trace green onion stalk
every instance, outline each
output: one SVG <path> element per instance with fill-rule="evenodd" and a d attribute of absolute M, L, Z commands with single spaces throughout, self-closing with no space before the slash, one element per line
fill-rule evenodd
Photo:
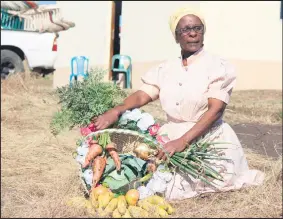
<path fill-rule="evenodd" d="M 194 178 L 199 179 L 204 182 L 212 186 L 217 186 L 217 183 L 214 181 L 224 181 L 223 176 L 211 166 L 207 160 L 223 160 L 230 161 L 230 160 L 218 154 L 224 153 L 222 150 L 227 148 L 222 148 L 210 147 L 216 144 L 230 144 L 226 142 L 212 142 L 210 143 L 206 142 L 204 143 L 200 142 L 196 142 L 192 144 L 191 143 L 190 147 L 182 152 L 175 153 L 170 157 L 167 152 L 165 152 L 167 159 L 166 164 L 170 163 L 171 165 L 188 174 Z M 162 149 L 161 145 L 158 146 Z"/>

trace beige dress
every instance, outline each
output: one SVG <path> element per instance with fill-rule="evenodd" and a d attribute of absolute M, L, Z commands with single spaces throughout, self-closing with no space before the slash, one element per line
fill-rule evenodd
<path fill-rule="evenodd" d="M 226 61 L 202 49 L 188 59 L 188 66 L 184 67 L 182 63 L 181 57 L 167 61 L 147 72 L 142 78 L 143 84 L 140 89 L 152 97 L 153 100 L 160 99 L 162 109 L 166 112 L 168 123 L 161 127 L 158 134 L 167 134 L 170 140 L 177 139 L 192 128 L 200 119 L 208 108 L 208 98 L 216 98 L 228 104 L 233 87 L 235 86 L 236 76 L 233 66 Z M 250 170 L 241 145 L 233 129 L 226 123 L 219 119 L 203 138 L 209 141 L 228 142 L 233 143 L 220 146 L 228 148 L 223 151 L 225 157 L 229 158 L 234 162 L 220 161 L 214 162 L 215 169 L 221 171 L 224 177 L 224 182 L 217 181 L 218 187 L 214 188 L 206 185 L 200 181 L 182 173 L 177 173 L 169 183 L 167 187 L 166 196 L 170 200 L 190 198 L 206 192 L 226 191 L 234 189 L 239 189 L 245 186 L 262 184 L 264 178 L 264 174 L 256 170 Z"/>

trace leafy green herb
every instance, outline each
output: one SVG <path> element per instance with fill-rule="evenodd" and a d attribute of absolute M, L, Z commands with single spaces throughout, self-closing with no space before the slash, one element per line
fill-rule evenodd
<path fill-rule="evenodd" d="M 93 117 L 98 116 L 102 114 L 108 110 L 121 103 L 126 96 L 126 92 L 117 86 L 110 82 L 103 81 L 106 71 L 102 69 L 92 69 L 91 70 L 87 79 L 83 81 L 78 81 L 71 86 L 67 85 L 61 88 L 57 88 L 56 93 L 59 98 L 59 102 L 61 105 L 61 110 L 55 114 L 52 120 L 51 125 L 51 129 L 54 134 L 59 134 L 63 129 L 67 128 L 71 128 L 75 126 L 83 126 L 88 125 Z"/>

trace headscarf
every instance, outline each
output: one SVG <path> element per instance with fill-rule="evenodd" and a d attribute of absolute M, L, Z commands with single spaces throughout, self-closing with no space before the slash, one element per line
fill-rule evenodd
<path fill-rule="evenodd" d="M 176 35 L 175 33 L 177 25 L 181 18 L 185 16 L 190 14 L 193 15 L 197 16 L 201 21 L 204 27 L 204 34 L 206 30 L 206 28 L 205 21 L 201 13 L 197 10 L 191 8 L 185 7 L 184 8 L 180 8 L 177 10 L 170 16 L 169 21 L 170 28 L 173 35 L 176 40 Z"/>

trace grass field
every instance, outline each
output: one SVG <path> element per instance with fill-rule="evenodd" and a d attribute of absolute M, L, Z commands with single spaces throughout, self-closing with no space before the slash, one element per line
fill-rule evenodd
<path fill-rule="evenodd" d="M 71 155 L 76 148 L 76 140 L 81 136 L 78 130 L 66 131 L 55 137 L 50 132 L 49 125 L 53 114 L 58 108 L 57 99 L 52 92 L 52 80 L 43 78 L 33 79 L 22 79 L 19 75 L 1 82 L 1 195 L 1 217 L 90 217 L 86 210 L 66 206 L 66 201 L 75 196 L 81 196 L 80 183 L 78 176 L 77 167 Z M 240 191 L 205 195 L 180 202 L 173 203 L 177 210 L 175 217 L 212 217 L 219 218 L 236 217 L 269 218 L 282 216 L 282 177 L 279 172 L 282 171 L 282 159 L 272 159 L 263 155 L 255 154 L 250 150 L 246 149 L 246 154 L 250 167 L 264 171 L 266 175 L 264 184 L 258 187 L 244 189 Z M 234 91 L 231 101 L 225 115 L 226 121 L 230 123 L 251 122 L 255 123 L 282 124 L 282 91 Z M 144 108 L 159 119 L 164 121 L 164 115 L 157 101 Z"/>

